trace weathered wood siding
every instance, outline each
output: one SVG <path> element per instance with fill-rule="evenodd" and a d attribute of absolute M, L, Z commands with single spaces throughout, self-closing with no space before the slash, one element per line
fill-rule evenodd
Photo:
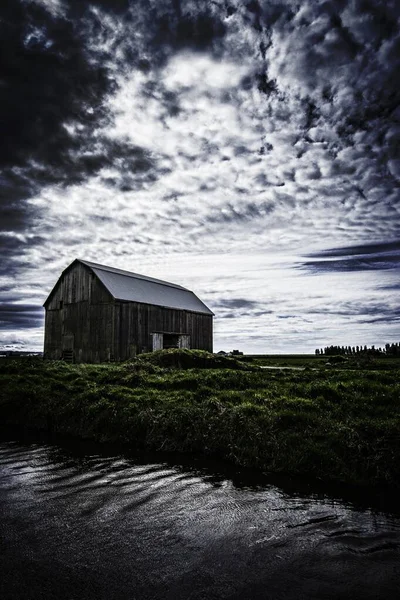
<path fill-rule="evenodd" d="M 119 360 L 125 360 L 133 356 L 137 353 L 148 352 L 152 350 L 152 341 L 151 334 L 158 332 L 182 334 L 190 335 L 190 348 L 206 350 L 212 352 L 213 348 L 213 321 L 211 315 L 196 313 L 187 311 L 131 302 L 115 301 L 115 322 L 114 355 Z"/>
<path fill-rule="evenodd" d="M 73 351 L 74 361 L 92 363 L 127 360 L 137 354 L 152 351 L 152 333 L 170 333 L 188 335 L 190 348 L 212 351 L 213 341 L 213 320 L 211 315 L 197 313 L 145 304 L 115 300 L 88 267 L 76 262 L 60 278 L 46 304 L 44 353 L 47 359 L 61 359 L 65 351 Z"/>
<path fill-rule="evenodd" d="M 72 348 L 76 362 L 102 362 L 112 359 L 113 335 L 114 300 L 104 287 L 88 268 L 78 263 L 62 275 L 46 305 L 44 354 L 46 358 L 55 359 L 60 359 L 64 350 L 68 350 L 72 340 Z"/>

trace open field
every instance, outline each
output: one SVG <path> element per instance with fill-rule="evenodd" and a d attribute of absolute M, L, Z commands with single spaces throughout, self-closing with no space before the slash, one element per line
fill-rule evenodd
<path fill-rule="evenodd" d="M 400 485 L 400 372 L 398 359 L 380 359 L 360 367 L 357 363 L 326 366 L 327 357 L 259 357 L 251 362 L 222 358 L 195 351 L 166 351 L 143 356 L 128 363 L 96 365 L 72 365 L 33 359 L 0 360 L 0 421 L 101 441 L 118 442 L 134 448 L 202 453 L 268 472 L 301 475 L 351 483 Z M 267 370 L 255 365 L 271 361 L 273 366 L 305 366 L 303 370 Z"/>
<path fill-rule="evenodd" d="M 297 366 L 305 367 L 309 366 L 310 367 L 323 366 L 327 361 L 327 357 L 323 357 L 310 354 L 290 354 L 270 355 L 267 354 L 263 355 L 245 355 L 241 358 L 244 362 L 248 362 L 255 365 L 270 366 L 290 366 L 299 367 Z"/>
<path fill-rule="evenodd" d="M 247 355 L 243 357 L 244 362 L 251 361 L 252 364 L 270 366 L 284 366 L 320 368 L 333 364 L 340 365 L 341 368 L 360 369 L 386 370 L 391 369 L 400 369 L 400 357 L 377 357 L 358 355 L 352 356 L 338 357 L 326 355 L 304 354 L 280 354 L 278 355 Z"/>

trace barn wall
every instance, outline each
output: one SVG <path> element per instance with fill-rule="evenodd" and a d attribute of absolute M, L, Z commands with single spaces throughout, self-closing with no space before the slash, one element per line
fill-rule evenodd
<path fill-rule="evenodd" d="M 151 334 L 157 332 L 188 334 L 190 338 L 190 348 L 212 351 L 213 337 L 212 326 L 212 316 L 208 315 L 138 303 L 116 301 L 115 306 L 115 320 L 114 353 L 116 360 L 126 360 L 136 354 L 153 350 Z"/>
<path fill-rule="evenodd" d="M 61 359 L 64 350 L 73 349 L 75 362 L 102 362 L 113 359 L 114 300 L 104 287 L 88 268 L 77 262 L 65 273 L 61 277 L 57 283 L 53 293 L 46 306 L 44 351 L 46 358 L 55 359 Z"/>

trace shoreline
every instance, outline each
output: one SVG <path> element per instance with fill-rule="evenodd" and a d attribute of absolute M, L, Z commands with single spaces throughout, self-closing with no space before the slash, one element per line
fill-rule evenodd
<path fill-rule="evenodd" d="M 229 368 L 167 368 L 154 363 L 157 357 L 141 358 L 135 361 L 115 365 L 72 365 L 38 360 L 8 361 L 0 366 L 0 418 L 2 423 L 51 432 L 55 435 L 70 435 L 82 439 L 120 444 L 131 450 L 188 453 L 226 461 L 238 467 L 254 469 L 269 476 L 280 475 L 309 478 L 341 484 L 383 486 L 393 489 L 400 489 L 400 417 L 398 371 L 348 370 L 267 370 L 231 364 Z"/>
<path fill-rule="evenodd" d="M 41 445 L 60 450 L 68 455 L 80 457 L 88 455 L 121 457 L 136 464 L 150 465 L 166 465 L 190 472 L 198 476 L 220 481 L 228 480 L 237 488 L 251 488 L 258 489 L 272 486 L 289 495 L 328 497 L 333 500 L 343 502 L 361 510 L 371 510 L 399 515 L 400 488 L 378 484 L 357 484 L 283 473 L 268 473 L 249 467 L 241 467 L 222 459 L 197 453 L 192 453 L 142 450 L 138 451 L 120 444 L 83 439 L 71 435 L 51 434 L 47 431 L 18 426 L 0 426 L 0 444 L 12 443 L 20 446 Z"/>

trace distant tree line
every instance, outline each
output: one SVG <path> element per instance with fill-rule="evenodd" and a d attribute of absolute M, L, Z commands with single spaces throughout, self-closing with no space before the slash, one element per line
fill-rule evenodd
<path fill-rule="evenodd" d="M 382 347 L 376 348 L 373 344 L 370 348 L 366 345 L 362 346 L 341 346 L 333 345 L 322 348 L 315 349 L 315 355 L 325 355 L 329 356 L 336 355 L 345 355 L 349 356 L 353 355 L 396 356 L 400 356 L 400 343 L 394 343 L 390 344 L 388 342 L 383 349 Z"/>

